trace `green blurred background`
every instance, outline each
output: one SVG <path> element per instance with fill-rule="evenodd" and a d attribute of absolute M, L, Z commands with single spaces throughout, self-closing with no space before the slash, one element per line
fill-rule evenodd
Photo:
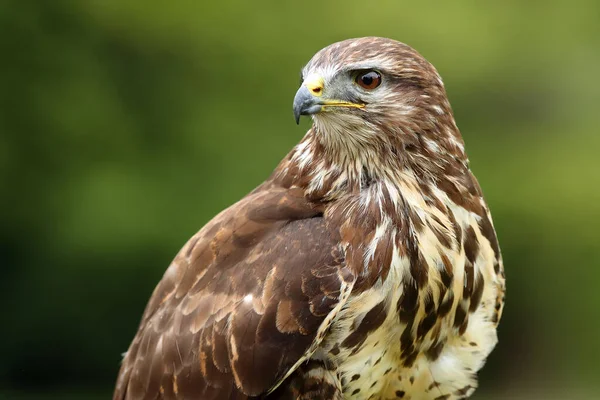
<path fill-rule="evenodd" d="M 185 1 L 181 2 L 25 0 L 0 2 L 0 303 L 0 399 L 109 398 L 122 355 L 132 338 L 147 299 L 176 251 L 211 217 L 259 184 L 308 129 L 307 119 L 295 126 L 290 108 L 302 65 L 319 49 L 337 40 L 366 35 L 389 36 L 414 46 L 436 66 L 443 77 L 475 171 L 492 209 L 505 259 L 509 290 L 498 346 L 483 371 L 476 399 L 600 399 L 600 259 L 599 255 L 600 201 L 600 1 L 411 2 L 389 1 L 376 2 Z"/>

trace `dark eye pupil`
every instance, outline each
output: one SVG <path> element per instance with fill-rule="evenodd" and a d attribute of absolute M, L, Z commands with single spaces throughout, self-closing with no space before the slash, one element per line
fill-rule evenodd
<path fill-rule="evenodd" d="M 381 81 L 381 75 L 376 71 L 370 71 L 357 75 L 355 82 L 365 89 L 371 90 L 376 88 L 380 85 Z"/>

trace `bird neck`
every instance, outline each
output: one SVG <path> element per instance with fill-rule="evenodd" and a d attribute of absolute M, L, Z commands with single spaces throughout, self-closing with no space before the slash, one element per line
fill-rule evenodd
<path fill-rule="evenodd" d="M 408 147 L 399 141 L 395 142 L 387 137 L 379 136 L 377 140 L 357 140 L 336 138 L 335 133 L 318 131 L 318 126 L 313 126 L 298 145 L 292 150 L 275 171 L 273 179 L 279 184 L 286 187 L 297 187 L 303 189 L 307 198 L 319 202 L 332 201 L 352 193 L 358 194 L 375 182 L 380 182 L 402 193 L 408 188 L 421 191 L 433 186 L 447 186 L 446 181 L 457 181 L 456 175 L 470 175 L 466 160 L 449 153 L 442 148 L 432 148 L 433 141 L 422 135 L 420 139 L 414 133 L 410 137 L 415 139 L 410 141 Z M 432 152 L 437 151 L 437 154 L 423 154 L 427 151 Z"/>

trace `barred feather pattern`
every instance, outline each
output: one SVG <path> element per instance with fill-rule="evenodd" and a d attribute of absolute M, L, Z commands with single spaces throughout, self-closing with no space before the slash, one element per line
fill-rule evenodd
<path fill-rule="evenodd" d="M 387 38 L 362 38 L 336 43 L 317 53 L 304 69 L 303 75 L 318 74 L 333 86 L 348 70 L 374 68 L 383 72 L 388 82 L 364 108 L 314 114 L 312 128 L 261 186 L 213 219 L 183 247 L 154 292 L 121 369 L 113 399 L 414 399 L 461 399 L 470 397 L 477 386 L 476 374 L 497 342 L 496 331 L 504 303 L 505 281 L 501 255 L 489 210 L 469 164 L 441 79 L 432 65 L 410 47 Z"/>

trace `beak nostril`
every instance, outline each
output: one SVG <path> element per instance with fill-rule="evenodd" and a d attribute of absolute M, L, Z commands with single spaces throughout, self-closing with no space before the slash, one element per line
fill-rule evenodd
<path fill-rule="evenodd" d="M 325 84 L 324 80 L 322 77 L 313 74 L 305 78 L 303 85 L 308 91 L 312 96 L 319 97 L 323 95 Z"/>

